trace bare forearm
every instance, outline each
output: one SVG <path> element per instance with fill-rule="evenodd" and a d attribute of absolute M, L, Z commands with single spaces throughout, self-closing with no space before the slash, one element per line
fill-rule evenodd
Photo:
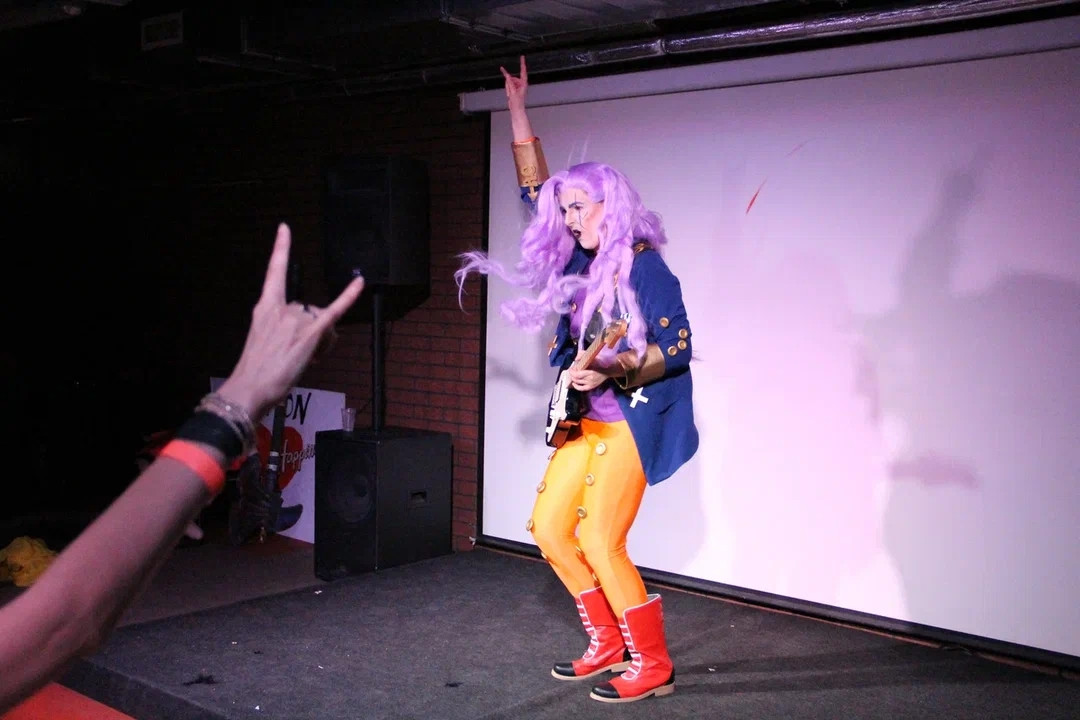
<path fill-rule="evenodd" d="M 519 107 L 511 107 L 510 111 L 511 121 L 511 126 L 514 142 L 525 142 L 534 137 L 534 133 L 526 111 L 523 104 Z"/>
<path fill-rule="evenodd" d="M 68 662 L 96 648 L 109 634 L 119 617 L 167 556 L 190 523 L 210 498 L 202 479 L 178 461 L 162 457 L 149 467 L 111 506 L 56 558 L 49 568 L 30 588 L 0 611 L 0 713 L 51 680 Z"/>

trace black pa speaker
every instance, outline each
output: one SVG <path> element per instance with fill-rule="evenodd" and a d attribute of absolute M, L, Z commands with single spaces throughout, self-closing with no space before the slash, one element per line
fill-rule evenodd
<path fill-rule="evenodd" d="M 372 300 L 377 291 L 381 295 L 383 320 L 397 319 L 426 300 L 430 293 L 430 200 L 427 167 L 421 160 L 401 156 L 350 156 L 332 160 L 326 174 L 325 211 L 325 274 L 332 299 L 358 274 L 364 275 L 367 289 L 346 315 L 346 319 L 367 320 L 372 318 Z"/>
<path fill-rule="evenodd" d="M 382 569 L 452 553 L 451 435 L 399 427 L 379 430 L 327 431 L 316 432 L 314 534 L 315 576 L 330 581 L 353 574 Z"/>

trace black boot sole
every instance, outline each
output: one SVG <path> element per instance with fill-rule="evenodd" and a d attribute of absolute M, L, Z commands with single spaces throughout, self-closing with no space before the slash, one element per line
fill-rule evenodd
<path fill-rule="evenodd" d="M 587 679 L 606 672 L 621 673 L 629 667 L 631 661 L 623 661 L 606 667 L 600 668 L 586 675 L 565 675 L 557 673 L 555 669 L 552 669 L 551 674 L 556 679 L 567 681 L 575 681 Z"/>

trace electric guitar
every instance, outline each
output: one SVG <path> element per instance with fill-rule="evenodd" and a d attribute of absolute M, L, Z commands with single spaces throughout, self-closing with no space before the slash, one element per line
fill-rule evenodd
<path fill-rule="evenodd" d="M 283 507 L 281 492 L 277 485 L 282 472 L 284 446 L 285 406 L 279 402 L 274 411 L 271 439 L 266 465 L 264 467 L 258 452 L 253 452 L 241 467 L 237 479 L 238 498 L 229 511 L 229 536 L 232 543 L 238 545 L 245 543 L 254 535 L 261 544 L 268 536 L 289 529 L 299 520 L 303 509 L 301 504 Z"/>
<path fill-rule="evenodd" d="M 279 502 L 278 508 L 271 506 L 270 518 L 259 529 L 259 542 L 264 542 L 269 531 L 273 526 L 276 519 L 274 510 L 280 508 L 280 494 L 278 483 L 282 467 L 282 455 L 284 448 L 284 405 L 279 403 L 275 408 L 272 426 L 271 442 L 268 454 L 267 462 L 262 479 L 262 483 L 268 495 Z"/>
<path fill-rule="evenodd" d="M 626 335 L 630 315 L 625 314 L 613 320 L 593 341 L 586 350 L 565 369 L 561 371 L 553 389 L 549 403 L 548 424 L 546 428 L 546 442 L 549 447 L 559 448 L 566 442 L 571 431 L 578 425 L 588 407 L 586 394 L 571 387 L 569 371 L 576 369 L 587 369 L 605 345 L 612 348 Z"/>

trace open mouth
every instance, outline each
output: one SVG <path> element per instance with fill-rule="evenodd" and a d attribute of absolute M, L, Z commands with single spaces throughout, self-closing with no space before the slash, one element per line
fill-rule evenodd
<path fill-rule="evenodd" d="M 576 230 L 571 230 L 571 233 L 575 239 L 576 240 L 580 240 L 581 236 L 581 230 L 574 229 Z"/>

